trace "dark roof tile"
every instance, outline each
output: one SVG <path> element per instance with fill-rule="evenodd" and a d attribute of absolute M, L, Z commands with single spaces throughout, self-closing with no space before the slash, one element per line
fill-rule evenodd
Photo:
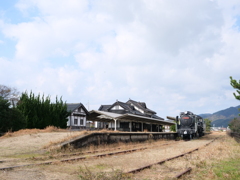
<path fill-rule="evenodd" d="M 67 105 L 67 111 L 72 111 L 70 112 L 75 111 L 73 110 L 80 108 L 78 107 L 82 107 L 87 114 L 90 113 L 88 111 L 82 103 L 69 103 L 65 104 Z"/>

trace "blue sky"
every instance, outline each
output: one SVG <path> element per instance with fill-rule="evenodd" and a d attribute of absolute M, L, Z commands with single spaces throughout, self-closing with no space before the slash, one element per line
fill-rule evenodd
<path fill-rule="evenodd" d="M 230 85 L 229 75 L 238 80 L 240 79 L 240 53 L 239 49 L 240 43 L 239 21 L 240 13 L 240 2 L 233 0 L 226 1 L 222 0 L 217 1 L 201 0 L 192 1 L 182 0 L 177 1 L 171 0 L 166 1 L 160 0 L 134 0 L 130 1 L 106 0 L 95 1 L 91 0 L 22 0 L 8 1 L 0 0 L 0 83 L 17 89 L 22 92 L 26 90 L 52 96 L 62 96 L 63 100 L 72 103 L 80 102 L 92 109 L 97 109 L 104 104 L 112 104 L 117 100 L 126 102 L 129 98 L 138 101 L 143 101 L 161 117 L 176 116 L 179 112 L 188 110 L 197 114 L 206 113 L 212 113 L 233 106 L 239 105 L 239 101 L 235 100 L 232 94 L 234 90 Z"/>

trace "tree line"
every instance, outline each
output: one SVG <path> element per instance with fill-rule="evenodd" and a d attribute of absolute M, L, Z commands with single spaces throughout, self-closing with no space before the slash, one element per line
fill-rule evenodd
<path fill-rule="evenodd" d="M 60 98 L 56 97 L 54 103 L 52 103 L 49 96 L 40 95 L 40 94 L 36 95 L 32 92 L 29 93 L 27 92 L 22 93 L 18 98 L 18 93 L 16 89 L 12 88 L 2 85 L 0 85 L 0 132 L 15 131 L 22 129 L 28 128 L 30 129 L 34 128 L 43 129 L 49 126 L 53 126 L 61 128 L 66 128 L 69 114 L 66 103 Z"/>

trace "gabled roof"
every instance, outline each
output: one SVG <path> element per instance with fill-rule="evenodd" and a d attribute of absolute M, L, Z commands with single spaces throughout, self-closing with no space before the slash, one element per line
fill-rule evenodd
<path fill-rule="evenodd" d="M 121 106 L 122 108 L 128 111 L 132 111 L 132 109 L 130 105 L 122 102 L 120 101 L 116 101 L 115 103 L 110 106 L 107 110 L 109 110 L 113 107 L 117 105 Z"/>
<path fill-rule="evenodd" d="M 142 102 L 138 102 L 133 100 L 129 100 L 125 103 L 117 100 L 116 102 L 111 105 L 101 105 L 99 109 L 97 110 L 101 111 L 110 112 L 115 110 L 111 110 L 111 108 L 117 105 L 121 106 L 124 110 L 119 114 L 127 113 L 137 115 L 150 117 L 158 119 L 164 119 L 156 115 L 156 112 L 147 108 L 146 103 Z M 140 109 L 144 112 L 143 113 L 138 110 L 138 109 Z M 139 108 L 137 109 L 135 109 L 134 106 L 137 108 Z"/>
<path fill-rule="evenodd" d="M 120 101 L 117 101 L 111 105 L 101 105 L 99 109 L 101 111 L 110 111 L 111 109 L 112 108 L 117 105 L 121 106 L 126 112 L 133 114 L 144 116 L 145 115 L 137 110 L 135 110 L 133 106 L 130 105 L 132 104 L 128 104 Z"/>
<path fill-rule="evenodd" d="M 82 103 L 67 103 L 67 111 L 70 112 L 71 112 L 81 107 L 85 112 L 86 114 L 90 114 L 89 113 L 88 111 Z"/>
<path fill-rule="evenodd" d="M 130 104 L 132 104 L 136 106 L 145 112 L 149 112 L 155 114 L 156 114 L 156 112 L 152 110 L 147 108 L 146 103 L 142 102 L 137 102 L 133 100 L 129 100 L 125 103 Z"/>
<path fill-rule="evenodd" d="M 111 105 L 101 105 L 98 110 L 103 111 L 105 111 L 109 109 L 109 107 L 113 106 Z"/>

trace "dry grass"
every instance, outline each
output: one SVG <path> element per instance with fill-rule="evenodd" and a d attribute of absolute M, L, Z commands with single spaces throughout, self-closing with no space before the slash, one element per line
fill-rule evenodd
<path fill-rule="evenodd" d="M 220 163 L 223 161 L 229 160 L 230 161 L 236 159 L 240 159 L 240 145 L 232 138 L 228 136 L 224 136 L 224 137 L 216 141 L 213 146 L 208 147 L 203 150 L 198 154 L 194 156 L 192 156 L 192 160 L 190 164 L 194 169 L 194 175 L 192 175 L 188 176 L 188 179 L 193 179 L 200 180 L 203 175 L 206 179 L 218 179 L 218 177 L 214 171 L 216 164 Z"/>
<path fill-rule="evenodd" d="M 51 141 L 42 148 L 47 149 L 56 153 L 57 152 L 62 151 L 60 146 L 58 145 L 60 144 L 67 141 L 77 138 L 78 138 L 94 133 L 100 133 L 98 132 L 105 133 L 117 133 L 120 131 L 112 131 L 104 129 L 100 131 L 86 131 L 88 130 L 82 131 L 69 131 L 69 133 L 67 137 L 55 141 Z M 94 146 L 91 145 L 82 149 L 86 150 L 90 150 L 89 147 L 92 149 L 100 149 L 104 147 L 106 147 L 106 145 Z M 70 146 L 66 149 L 63 150 L 66 152 L 73 152 L 74 150 L 76 151 L 80 151 L 74 149 Z"/>
<path fill-rule="evenodd" d="M 12 137 L 21 136 L 19 135 L 34 134 L 48 132 L 65 132 L 69 131 L 65 129 L 61 129 L 53 126 L 49 126 L 44 129 L 23 129 L 18 131 L 12 132 L 10 131 L 6 133 L 1 137 L 0 138 Z"/>
<path fill-rule="evenodd" d="M 49 126 L 44 129 L 25 129 L 13 132 L 10 131 L 6 133 L 2 136 L 1 135 L 0 140 L 3 139 L 14 137 L 18 137 L 26 135 L 35 136 L 33 135 L 37 136 L 40 134 L 45 133 L 49 133 L 56 132 L 67 133 L 65 134 L 67 135 L 62 138 L 60 135 L 58 139 L 54 138 L 53 140 L 50 136 L 49 139 L 51 141 L 46 142 L 41 148 L 50 150 L 51 151 L 57 149 L 55 150 L 59 150 L 59 148 L 57 145 L 66 141 L 68 141 L 77 137 L 87 135 L 93 133 L 100 132 L 105 133 L 110 132 L 112 133 L 113 131 L 106 130 L 96 131 L 70 131 L 66 129 L 61 129 L 53 126 Z M 18 141 L 22 140 L 19 137 Z"/>
<path fill-rule="evenodd" d="M 227 160 L 238 159 L 240 158 L 240 145 L 232 138 L 228 136 L 223 133 L 216 134 L 221 137 L 211 144 L 192 153 L 180 158 L 167 162 L 162 165 L 156 165 L 151 168 L 140 173 L 136 175 L 133 179 L 139 179 L 143 178 L 148 179 L 171 179 L 179 173 L 185 171 L 189 166 L 193 169 L 191 174 L 183 177 L 182 179 L 202 180 L 203 179 L 209 180 L 215 179 L 219 179 L 214 170 L 215 166 L 220 162 Z"/>
<path fill-rule="evenodd" d="M 38 173 L 41 172 L 43 178 L 43 174 L 46 179 L 79 179 L 79 174 L 82 179 L 87 179 L 91 176 L 95 178 L 99 176 L 104 179 L 109 177 L 123 179 L 127 177 L 122 177 L 122 173 L 145 165 L 154 163 L 167 158 L 178 155 L 204 145 L 216 137 L 220 137 L 215 142 L 191 154 L 163 164 L 164 165 L 156 165 L 149 169 L 127 178 L 133 180 L 138 179 L 169 179 L 191 166 L 193 170 L 190 175 L 184 177 L 183 179 L 194 179 L 198 180 L 203 179 L 218 179 L 215 170 L 216 164 L 223 160 L 240 158 L 240 149 L 239 144 L 236 143 L 233 138 L 228 137 L 225 133 L 215 133 L 199 139 L 190 141 L 165 141 L 167 140 L 152 141 L 141 143 L 118 143 L 109 145 L 91 146 L 81 149 L 82 152 L 98 150 L 102 152 L 123 150 L 144 147 L 148 147 L 148 149 L 127 154 L 119 154 L 102 158 L 87 158 L 82 161 L 78 161 L 67 163 L 63 163 L 59 162 L 51 165 L 34 167 L 34 171 L 30 168 L 22 168 L 21 173 L 25 170 L 26 174 L 30 176 L 35 173 L 40 176 Z M 30 135 L 24 135 L 27 139 L 39 140 L 43 137 L 41 133 Z M 17 171 L 9 172 L 6 174 L 0 173 L 0 177 L 8 178 L 14 174 L 17 175 Z M 49 156 L 51 156 L 63 153 L 79 152 L 79 150 L 73 150 L 68 152 L 56 152 Z M 66 139 L 66 133 L 65 136 L 54 140 L 50 143 L 55 143 L 61 139 Z M 68 132 L 67 136 L 72 137 L 78 135 Z M 11 138 L 6 138 L 10 144 L 13 137 Z M 51 132 L 49 137 L 53 137 L 55 132 Z M 77 132 L 80 133 L 93 133 L 92 132 Z M 104 132 L 113 132 L 111 131 L 101 131 Z M 116 172 L 115 176 L 111 176 Z M 56 159 L 61 159 L 57 157 Z"/>
<path fill-rule="evenodd" d="M 84 154 L 86 155 L 91 154 L 100 154 L 117 151 L 121 151 L 133 149 L 137 149 L 144 148 L 149 147 L 147 148 L 162 146 L 162 145 L 166 145 L 166 140 L 160 140 L 156 141 L 148 140 L 150 141 L 140 142 L 127 142 L 129 143 L 120 142 L 112 144 L 106 144 L 94 145 L 92 144 L 88 146 L 84 147 L 80 149 L 76 149 L 71 146 L 67 146 L 69 147 L 62 149 L 59 147 L 55 147 L 53 146 L 49 148 L 48 147 L 49 153 L 47 156 L 55 157 L 59 157 L 64 155 L 66 158 L 66 154 L 68 156 L 72 156 Z"/>
<path fill-rule="evenodd" d="M 82 180 L 129 180 L 131 176 L 127 174 L 124 174 L 122 170 L 116 169 L 112 169 L 112 171 L 108 172 L 98 172 L 92 171 L 92 170 L 85 166 L 84 168 L 82 167 L 80 167 L 79 174 L 79 178 Z M 97 167 L 101 169 L 104 165 L 105 164 L 102 164 Z"/>
<path fill-rule="evenodd" d="M 201 172 L 201 170 L 207 170 L 207 178 L 215 178 L 214 172 L 211 168 L 212 164 L 210 161 L 214 162 L 219 160 L 220 158 L 224 159 L 228 157 L 235 157 L 234 146 L 232 149 L 232 139 L 224 136 L 226 134 L 216 134 L 203 137 L 203 138 L 191 141 L 167 141 L 163 140 L 140 143 L 121 143 L 108 145 L 94 146 L 92 145 L 80 151 L 88 151 L 101 150 L 104 152 L 117 150 L 120 148 L 121 150 L 133 148 L 148 147 L 148 149 L 127 154 L 119 154 L 102 158 L 87 158 L 82 161 L 77 161 L 66 163 L 57 162 L 51 165 L 39 166 L 32 168 L 29 167 L 23 168 L 19 171 L 10 171 L 4 174 L 5 173 L 0 172 L 0 177 L 7 179 L 10 177 L 24 175 L 24 170 L 26 173 L 25 179 L 30 179 L 33 175 L 41 177 L 44 179 L 81 179 L 79 178 L 86 179 L 100 177 L 103 179 L 105 178 L 123 179 L 127 177 L 122 176 L 124 172 L 149 164 L 183 153 L 203 145 L 210 141 L 215 137 L 218 136 L 222 137 L 212 144 L 204 148 L 189 155 L 171 162 L 166 163 L 161 166 L 157 165 L 148 170 L 142 172 L 127 178 L 130 179 L 165 179 L 172 178 L 175 174 L 184 170 L 188 167 L 193 167 L 193 174 Z M 205 175 L 200 178 L 192 174 L 189 176 L 184 176 L 190 179 L 204 179 Z M 116 173 L 116 176 L 110 176 Z M 24 135 L 29 138 L 29 135 Z M 48 133 L 53 135 L 55 133 Z M 223 153 L 225 155 L 220 157 Z M 39 135 L 37 134 L 33 136 Z"/>
<path fill-rule="evenodd" d="M 153 142 L 148 144 L 144 143 L 145 147 L 149 147 L 149 149 L 144 150 L 135 152 L 133 153 L 125 154 L 110 156 L 105 158 L 99 159 L 94 160 L 84 161 L 84 163 L 87 167 L 92 168 L 96 171 L 109 171 L 112 169 L 108 167 L 114 167 L 114 169 L 120 169 L 126 172 L 146 165 L 161 161 L 161 160 L 175 156 L 180 154 L 184 152 L 198 147 L 202 144 L 203 145 L 207 142 L 204 139 L 202 143 L 201 141 L 197 143 L 192 141 L 190 142 L 178 141 L 180 142 L 173 141 L 169 141 L 167 146 L 163 145 L 167 142 L 161 141 Z M 95 168 L 98 164 L 102 164 L 106 165 L 104 170 L 100 170 L 96 168 Z"/>
<path fill-rule="evenodd" d="M 62 150 L 59 145 L 59 144 L 75 138 L 87 135 L 93 133 L 113 133 L 113 131 L 106 130 L 96 131 L 70 131 L 63 129 L 61 129 L 51 126 L 41 130 L 39 129 L 26 129 L 15 132 L 9 132 L 0 138 L 1 147 L 0 148 L 0 157 L 9 158 L 25 158 L 32 157 L 36 158 L 37 157 L 42 158 L 42 155 L 46 154 L 47 157 L 50 156 L 52 157 L 64 154 L 76 153 L 77 152 L 96 151 L 102 152 L 109 151 L 113 151 L 119 149 L 123 150 L 132 148 L 136 147 L 140 147 L 143 145 L 140 143 L 119 143 L 108 145 L 104 144 L 97 146 L 91 145 L 87 147 L 81 148 L 81 150 L 72 148 L 70 145 L 68 149 Z"/>
<path fill-rule="evenodd" d="M 12 133 L 8 133 L 4 136 L 0 138 L 0 145 L 1 143 L 0 150 L 0 157 L 8 157 L 10 156 L 15 157 L 20 155 L 18 154 L 31 154 L 37 152 L 41 152 L 43 153 L 51 149 L 55 145 L 58 143 L 71 139 L 84 133 L 85 132 L 73 132 L 52 127 L 48 127 L 48 128 L 42 130 L 36 129 L 30 129 L 22 130 Z"/>

